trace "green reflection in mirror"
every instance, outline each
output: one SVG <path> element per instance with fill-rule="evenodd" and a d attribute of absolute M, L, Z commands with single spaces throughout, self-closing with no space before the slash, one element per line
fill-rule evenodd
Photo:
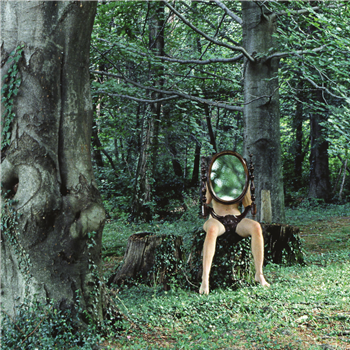
<path fill-rule="evenodd" d="M 242 193 L 245 187 L 246 181 L 246 174 L 245 169 L 240 159 L 235 156 L 231 154 L 227 154 L 219 157 L 215 160 L 212 166 L 210 176 L 213 191 L 218 198 L 225 201 L 231 201 L 239 197 Z"/>

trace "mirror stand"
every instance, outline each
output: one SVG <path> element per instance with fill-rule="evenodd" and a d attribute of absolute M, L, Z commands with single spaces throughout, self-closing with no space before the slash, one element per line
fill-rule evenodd
<path fill-rule="evenodd" d="M 249 152 L 250 161 L 249 172 L 250 173 L 249 175 L 251 184 L 250 188 L 252 204 L 251 205 L 251 212 L 254 219 L 257 212 L 257 210 L 255 200 L 256 199 L 255 194 L 254 174 L 254 168 L 252 160 L 253 154 L 252 154 Z M 247 150 L 249 151 L 249 149 Z"/>
<path fill-rule="evenodd" d="M 201 197 L 201 202 L 202 204 L 201 209 L 202 207 L 201 213 L 204 218 L 206 218 L 209 214 L 209 209 L 206 203 L 207 199 L 206 196 L 207 186 L 206 188 L 207 184 L 208 176 L 207 178 L 208 168 L 208 157 L 202 156 L 201 159 L 201 193 L 200 191 Z"/>

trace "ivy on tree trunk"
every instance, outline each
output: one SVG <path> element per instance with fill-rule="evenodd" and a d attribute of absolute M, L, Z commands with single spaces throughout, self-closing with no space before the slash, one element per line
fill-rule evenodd
<path fill-rule="evenodd" d="M 95 320 L 103 318 L 99 278 L 101 239 L 104 220 L 104 211 L 92 171 L 90 147 L 92 123 L 92 106 L 90 93 L 89 54 L 90 39 L 97 2 L 15 2 L 9 1 L 1 5 L 2 52 L 10 52 L 20 44 L 23 48 L 23 54 L 18 66 L 22 81 L 18 94 L 14 99 L 15 118 L 12 126 L 11 141 L 1 165 L 1 182 L 5 192 L 14 188 L 10 198 L 1 198 L 12 209 L 7 214 L 18 216 L 17 224 L 2 232 L 1 253 L 2 274 L 1 279 L 3 309 L 11 315 L 17 303 L 35 296 L 44 301 L 51 299 L 61 308 L 73 308 L 79 299 L 81 308 Z"/>

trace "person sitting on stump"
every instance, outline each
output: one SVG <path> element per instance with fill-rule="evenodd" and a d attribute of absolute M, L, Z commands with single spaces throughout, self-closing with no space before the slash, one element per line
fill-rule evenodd
<path fill-rule="evenodd" d="M 251 245 L 255 268 L 255 281 L 259 283 L 264 287 L 270 287 L 269 283 L 265 279 L 263 272 L 264 250 L 264 241 L 260 224 L 255 221 L 245 217 L 249 210 L 252 202 L 249 189 L 243 198 L 242 203 L 245 208 L 244 212 L 241 214 L 238 208 L 240 203 L 228 204 L 222 204 L 214 199 L 208 190 L 206 204 L 212 203 L 212 208 L 209 208 L 210 212 L 210 218 L 204 223 L 203 228 L 206 233 L 203 249 L 203 266 L 202 281 L 199 292 L 201 294 L 209 294 L 209 276 L 212 263 L 215 252 L 216 242 L 217 238 L 225 233 L 240 236 L 240 238 L 245 238 L 251 235 Z"/>

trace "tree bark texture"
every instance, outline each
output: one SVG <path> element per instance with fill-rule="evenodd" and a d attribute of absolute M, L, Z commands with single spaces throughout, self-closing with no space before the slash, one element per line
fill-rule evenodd
<path fill-rule="evenodd" d="M 323 199 L 327 201 L 331 198 L 332 193 L 329 175 L 328 141 L 325 138 L 326 129 L 321 124 L 327 120 L 327 114 L 323 115 L 320 113 L 312 113 L 310 116 L 310 134 L 311 138 L 310 167 L 309 197 Z M 319 90 L 317 99 L 322 102 L 322 92 Z"/>
<path fill-rule="evenodd" d="M 248 53 L 257 59 L 253 62 L 245 58 L 244 71 L 244 128 L 245 158 L 248 154 L 247 148 L 253 154 L 253 158 L 255 170 L 256 200 L 259 209 L 261 198 L 261 190 L 269 190 L 271 194 L 272 212 L 272 222 L 284 222 L 285 218 L 280 137 L 280 122 L 278 80 L 278 59 L 265 60 L 269 50 L 275 46 L 275 40 L 273 36 L 276 32 L 276 23 L 274 14 L 268 13 L 254 1 L 242 1 L 243 29 L 243 44 Z"/>
<path fill-rule="evenodd" d="M 305 156 L 306 152 L 303 148 L 303 124 L 304 118 L 303 103 L 305 99 L 304 96 L 305 92 L 303 90 L 304 84 L 304 80 L 300 79 L 297 85 L 297 94 L 296 109 L 293 121 L 293 126 L 295 130 L 295 149 L 294 172 L 294 177 L 295 179 L 293 185 L 294 190 L 297 191 L 302 187 L 302 166 Z"/>
<path fill-rule="evenodd" d="M 101 238 L 105 214 L 93 175 L 90 150 L 92 119 L 92 108 L 88 67 L 90 39 L 97 2 L 25 1 L 7 1 L 1 3 L 2 54 L 9 53 L 19 45 L 24 45 L 23 57 L 19 62 L 19 72 L 22 82 L 14 104 L 16 116 L 12 128 L 11 143 L 2 162 L 1 182 L 5 190 L 9 190 L 15 183 L 17 190 L 14 194 L 15 208 L 19 216 L 17 226 L 10 232 L 2 232 L 1 243 L 1 262 L 2 272 L 1 281 L 3 306 L 6 312 L 13 314 L 15 304 L 36 295 L 44 300 L 54 299 L 61 308 L 72 308 L 79 296 L 82 307 L 95 319 L 101 318 L 102 312 L 99 277 Z M 2 74 L 7 73 L 6 61 L 2 69 Z"/>
<path fill-rule="evenodd" d="M 182 248 L 181 250 L 182 241 L 181 237 L 165 235 L 155 235 L 149 232 L 135 233 L 129 237 L 128 243 L 122 264 L 118 270 L 109 279 L 109 284 L 115 284 L 119 285 L 127 282 L 133 279 L 140 279 L 145 282 L 151 283 L 163 284 L 165 289 L 168 289 L 169 278 L 177 272 L 177 263 L 181 261 L 182 257 Z M 161 261 L 156 261 L 157 250 L 160 250 L 160 257 Z"/>
<path fill-rule="evenodd" d="M 284 263 L 289 265 L 296 264 L 304 264 L 304 255 L 302 251 L 301 241 L 300 236 L 300 230 L 297 226 L 274 224 L 262 224 L 263 236 L 264 236 L 265 250 L 264 257 L 265 255 L 265 260 L 278 264 Z"/>

